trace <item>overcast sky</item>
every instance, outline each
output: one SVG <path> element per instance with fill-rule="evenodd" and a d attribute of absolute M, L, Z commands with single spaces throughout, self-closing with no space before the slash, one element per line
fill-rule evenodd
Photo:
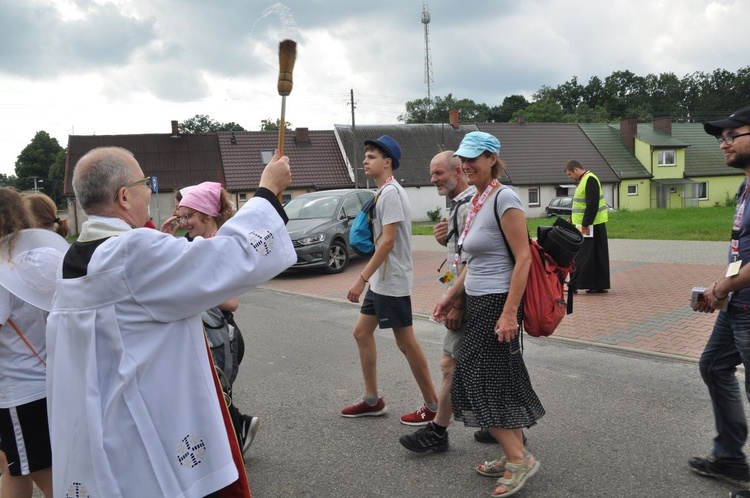
<path fill-rule="evenodd" d="M 258 130 L 262 119 L 279 117 L 281 100 L 277 92 L 279 41 L 289 37 L 298 42 L 293 91 L 287 99 L 287 119 L 293 126 L 332 130 L 334 124 L 351 124 L 350 89 L 354 90 L 356 124 L 395 124 L 407 101 L 426 96 L 424 77 L 425 50 L 422 0 L 288 0 L 283 3 L 251 0 L 0 0 L 0 173 L 14 174 L 15 159 L 38 131 L 45 130 L 66 148 L 68 135 L 169 133 L 171 120 L 184 120 L 201 113 L 221 122 L 235 121 L 249 130 Z M 719 67 L 733 72 L 750 64 L 750 44 L 746 41 L 745 25 L 750 16 L 749 0 L 430 0 L 430 49 L 434 79 L 431 95 L 448 95 L 498 106 L 508 94 L 531 95 L 544 85 L 554 87 L 576 76 L 582 84 L 593 76 L 606 77 L 614 70 L 629 70 L 640 76 L 672 71 L 679 77 L 698 71 L 711 72 Z"/>

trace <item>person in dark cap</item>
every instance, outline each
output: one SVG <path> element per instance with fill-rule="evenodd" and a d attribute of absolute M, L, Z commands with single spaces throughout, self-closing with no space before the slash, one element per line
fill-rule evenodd
<path fill-rule="evenodd" d="M 401 417 L 401 422 L 407 425 L 418 426 L 426 425 L 434 419 L 437 409 L 437 394 L 433 385 L 425 355 L 414 334 L 410 293 L 413 281 L 413 267 L 411 249 L 411 212 L 406 193 L 393 176 L 393 171 L 400 166 L 401 148 L 393 138 L 383 134 L 377 140 L 365 140 L 365 157 L 363 162 L 365 174 L 374 181 L 378 187 L 372 224 L 376 250 L 349 290 L 347 297 L 349 301 L 357 303 L 365 289 L 365 284 L 369 284 L 353 333 L 357 343 L 365 387 L 364 396 L 354 404 L 346 407 L 341 412 L 341 416 L 350 418 L 383 415 L 388 411 L 384 400 L 378 393 L 377 378 L 377 353 L 374 335 L 376 329 L 392 329 L 399 349 L 404 353 L 424 400 L 418 409 Z"/>
<path fill-rule="evenodd" d="M 728 257 L 729 267 L 717 281 L 706 286 L 704 303 L 693 306 L 696 311 L 711 313 L 718 309 L 727 309 L 719 312 L 712 332 L 701 356 L 699 365 L 701 374 L 711 397 L 717 432 L 713 442 L 713 451 L 708 457 L 692 457 L 688 463 L 691 470 L 701 475 L 720 479 L 747 487 L 750 480 L 750 468 L 742 449 L 747 439 L 748 427 L 739 385 L 735 374 L 737 365 L 743 364 L 746 371 L 750 371 L 750 268 L 747 264 L 750 260 L 750 186 L 746 186 L 737 202 Z M 745 174 L 750 178 L 750 106 L 740 109 L 725 119 L 705 123 L 704 128 L 707 133 L 716 137 L 728 166 L 744 170 Z M 749 491 L 742 491 L 734 496 L 750 496 Z"/>

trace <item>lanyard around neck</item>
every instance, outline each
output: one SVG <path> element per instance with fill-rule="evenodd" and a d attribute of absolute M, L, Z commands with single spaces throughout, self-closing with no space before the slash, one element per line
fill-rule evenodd
<path fill-rule="evenodd" d="M 493 179 L 481 194 L 477 193 L 471 200 L 471 206 L 466 219 L 464 229 L 458 241 L 458 250 L 455 255 L 453 264 L 457 267 L 460 259 L 460 254 L 465 238 L 469 231 L 477 214 L 489 196 L 499 184 L 498 179 Z"/>

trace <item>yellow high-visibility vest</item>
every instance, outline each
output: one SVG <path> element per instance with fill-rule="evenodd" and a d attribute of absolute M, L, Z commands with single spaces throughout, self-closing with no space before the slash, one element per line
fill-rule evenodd
<path fill-rule="evenodd" d="M 593 177 L 596 181 L 598 185 L 599 195 L 599 203 L 597 213 L 592 224 L 595 225 L 608 222 L 608 214 L 606 202 L 602 192 L 601 183 L 597 176 L 589 171 L 582 176 L 576 189 L 572 201 L 572 209 L 571 222 L 575 225 L 582 225 L 584 213 L 586 206 L 586 194 L 585 190 L 587 182 L 589 176 Z"/>

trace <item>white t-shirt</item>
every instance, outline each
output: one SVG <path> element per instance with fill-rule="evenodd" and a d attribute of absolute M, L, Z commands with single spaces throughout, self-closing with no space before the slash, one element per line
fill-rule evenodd
<path fill-rule="evenodd" d="M 393 179 L 382 187 L 375 208 L 375 217 L 373 221 L 373 234 L 377 244 L 377 239 L 381 236 L 383 225 L 396 224 L 396 232 L 395 243 L 386 260 L 376 271 L 370 279 L 370 287 L 373 292 L 382 295 L 397 297 L 410 296 L 413 279 L 413 267 L 411 247 L 411 211 L 405 190 Z"/>
<path fill-rule="evenodd" d="M 11 408 L 42 399 L 46 397 L 46 367 L 28 346 L 23 341 L 7 321 L 11 319 L 16 326 L 39 355 L 46 361 L 45 333 L 47 312 L 23 301 L 0 285 L 0 408 Z"/>

